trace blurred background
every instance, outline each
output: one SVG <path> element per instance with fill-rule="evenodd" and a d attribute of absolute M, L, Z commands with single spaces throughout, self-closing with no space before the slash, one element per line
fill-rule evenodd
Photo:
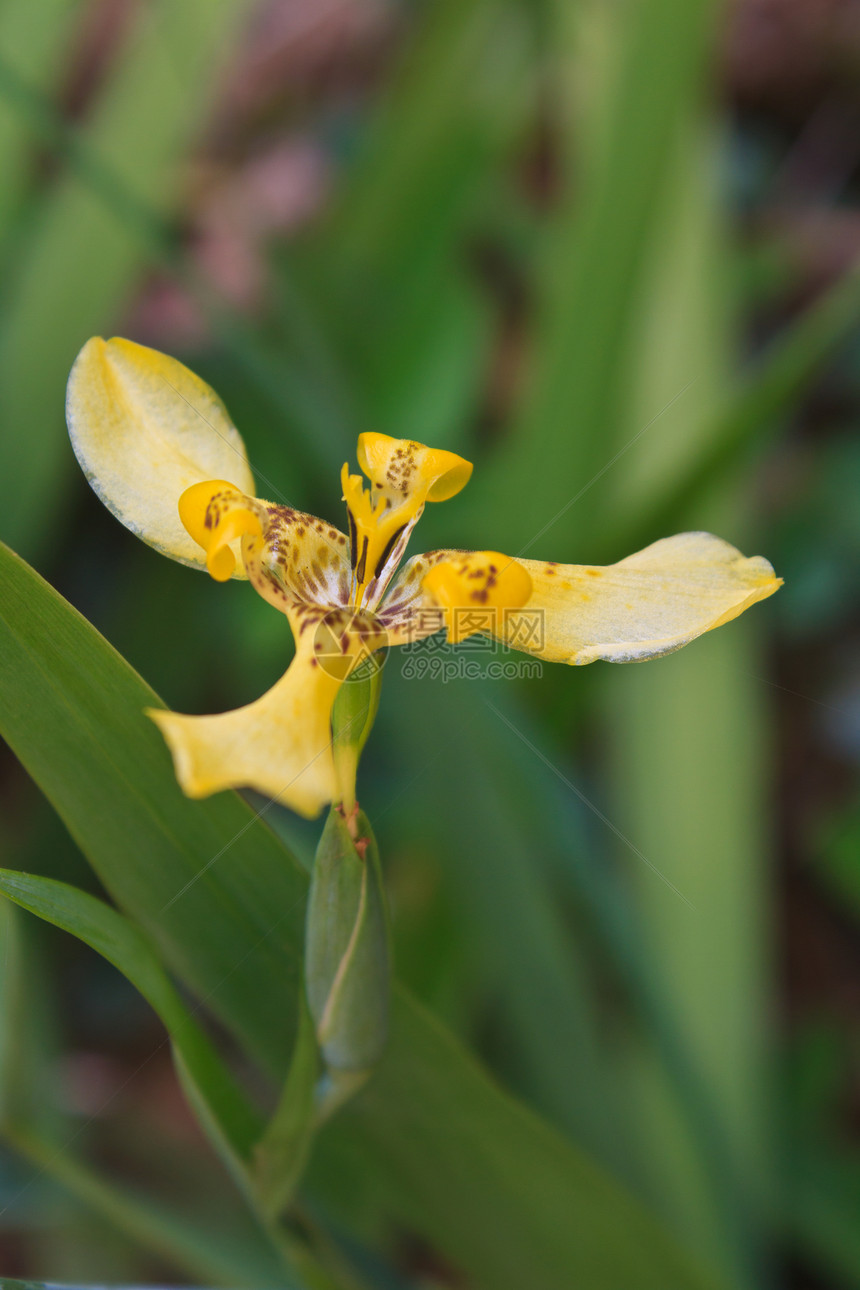
<path fill-rule="evenodd" d="M 63 394 L 70 363 L 90 334 L 121 334 L 175 354 L 216 387 L 245 438 L 262 494 L 343 523 L 338 470 L 365 428 L 445 446 L 476 462 L 468 490 L 424 517 L 415 547 L 474 545 L 562 561 L 608 562 L 682 528 L 709 529 L 772 562 L 786 585 L 770 602 L 683 652 L 640 667 L 544 668 L 542 676 L 506 682 L 409 677 L 393 655 L 359 789 L 380 840 L 391 895 L 399 975 L 515 1092 L 608 1165 L 690 1246 L 742 1283 L 810 1289 L 860 1286 L 860 614 L 860 3 L 856 0 L 422 0 L 0 0 L 0 536 L 44 574 L 179 711 L 217 711 L 254 699 L 282 673 L 291 648 L 285 623 L 239 582 L 221 587 L 157 556 L 120 527 L 89 492 L 64 435 Z M 77 941 L 20 917 L 32 1008 L 11 1016 L 0 987 L 0 1052 L 27 1043 L 34 1088 L 100 1173 L 222 1230 L 233 1221 L 235 1201 L 182 1100 L 159 1023 L 125 980 Z M 193 1273 L 153 1253 L 97 1196 L 9 1150 L 0 1161 L 0 1273 L 57 1280 L 183 1282 Z M 309 1196 L 374 1268 L 370 1285 L 459 1288 L 463 1279 L 410 1233 L 390 1223 L 369 1162 L 335 1178 L 323 1144 L 310 1170 Z M 2 863 L 99 890 L 94 876 L 42 796 L 7 752 L 0 782 Z M 306 860 L 319 828 L 273 810 L 267 817 Z"/>

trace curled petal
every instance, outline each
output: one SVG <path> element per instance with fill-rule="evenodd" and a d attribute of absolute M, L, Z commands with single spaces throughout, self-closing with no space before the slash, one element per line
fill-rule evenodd
<path fill-rule="evenodd" d="M 181 363 L 157 351 L 118 337 L 107 341 L 95 336 L 84 345 L 71 371 L 67 389 L 66 413 L 72 445 L 88 481 L 107 508 L 129 529 L 160 552 L 195 568 L 203 565 L 202 551 L 180 523 L 177 506 L 180 495 L 192 485 L 215 477 L 253 497 L 255 489 L 243 442 L 216 393 Z M 240 564 L 235 576 L 245 576 Z"/>
<path fill-rule="evenodd" d="M 391 506 L 399 505 L 404 499 L 420 493 L 423 501 L 440 502 L 452 498 L 467 484 L 472 472 L 472 464 L 458 455 L 445 450 L 435 449 L 411 440 L 400 440 L 380 433 L 368 432 L 358 436 L 357 456 L 360 467 L 370 481 L 375 494 L 387 500 Z"/>
<path fill-rule="evenodd" d="M 172 753 L 178 782 L 188 796 L 198 798 L 229 788 L 250 787 L 308 817 L 316 816 L 324 805 L 338 798 L 338 786 L 331 744 L 331 715 L 336 694 L 353 672 L 387 642 L 375 615 L 347 607 L 328 610 L 307 608 L 299 611 L 298 630 L 291 614 L 297 645 L 296 656 L 284 676 L 263 697 L 244 707 L 220 715 L 194 716 L 153 709 L 148 714 L 158 724 Z"/>
<path fill-rule="evenodd" d="M 598 660 L 629 662 L 658 657 L 673 651 L 743 613 L 749 606 L 773 594 L 782 583 L 764 557 L 745 558 L 735 547 L 709 533 L 692 532 L 663 539 L 613 565 L 602 567 L 552 564 L 528 560 L 521 561 L 533 578 L 533 593 L 520 624 L 510 622 L 505 636 L 512 645 L 552 661 L 583 665 Z"/>
<path fill-rule="evenodd" d="M 311 641 L 298 653 L 284 676 L 263 697 L 244 707 L 220 715 L 188 716 L 162 710 L 150 710 L 148 714 L 156 722 L 170 747 L 179 784 L 188 797 L 200 798 L 228 788 L 250 787 L 310 818 L 336 797 L 336 780 L 331 748 L 331 708 L 341 682 L 314 663 Z"/>
<path fill-rule="evenodd" d="M 472 464 L 453 453 L 430 448 L 414 441 L 395 439 L 384 434 L 366 433 L 359 436 L 357 454 L 360 465 L 370 483 L 366 488 L 360 475 L 351 475 L 345 463 L 342 473 L 343 496 L 348 509 L 356 603 L 376 606 L 405 550 L 409 537 L 427 502 L 444 501 L 458 493 L 467 483 L 472 471 Z"/>
<path fill-rule="evenodd" d="M 244 570 L 257 591 L 278 609 L 287 614 L 306 606 L 323 609 L 348 603 L 350 587 L 350 569 L 346 536 L 317 517 L 246 495 L 223 480 L 208 480 L 190 487 L 179 499 L 179 513 L 184 527 L 205 554 L 206 566 L 212 577 L 221 582 L 231 577 L 239 540 Z"/>

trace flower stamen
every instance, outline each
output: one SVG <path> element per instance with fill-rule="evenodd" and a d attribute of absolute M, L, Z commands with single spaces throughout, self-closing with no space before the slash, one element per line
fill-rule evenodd
<path fill-rule="evenodd" d="M 367 593 L 371 606 L 377 603 L 404 550 L 410 533 L 428 501 L 441 501 L 455 495 L 468 482 L 472 465 L 454 453 L 430 448 L 410 440 L 398 440 L 382 434 L 366 433 L 359 436 L 357 454 L 360 467 L 370 481 L 369 488 L 359 474 L 350 474 L 346 462 L 340 474 L 349 519 L 351 562 L 353 572 L 352 603 L 360 609 Z"/>

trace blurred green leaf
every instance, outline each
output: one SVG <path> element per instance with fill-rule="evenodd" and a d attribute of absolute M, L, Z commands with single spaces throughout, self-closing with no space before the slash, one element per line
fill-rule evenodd
<path fill-rule="evenodd" d="M 517 5 L 500 0 L 443 0 L 425 6 L 366 132 L 332 212 L 301 247 L 294 266 L 325 304 L 330 330 L 339 335 L 364 426 L 370 426 L 390 434 L 453 446 L 462 434 L 483 384 L 494 326 L 489 300 L 482 297 L 472 227 L 489 176 L 519 133 L 533 73 L 528 60 L 529 31 Z"/>
<path fill-rule="evenodd" d="M 112 207 L 69 167 L 44 192 L 31 217 L 27 241 L 16 248 L 15 263 L 5 266 L 6 296 L 0 332 L 0 404 L 5 431 L 0 448 L 0 493 L 5 537 L 33 552 L 40 549 L 45 518 L 59 502 L 63 474 L 71 462 L 62 426 L 63 389 L 72 360 L 84 339 L 105 329 L 124 304 L 149 253 L 139 224 L 126 207 Z M 248 0 L 189 0 L 185 4 L 155 3 L 135 12 L 128 40 L 112 64 L 85 127 L 87 144 L 102 166 L 145 208 L 161 215 L 172 210 L 181 176 L 177 165 L 183 149 L 197 127 L 213 86 L 213 73 L 232 45 L 239 20 L 248 11 Z"/>
<path fill-rule="evenodd" d="M 346 1112 L 324 1134 L 341 1137 L 347 1165 L 351 1155 L 383 1165 L 385 1213 L 431 1240 L 478 1285 L 491 1290 L 567 1290 L 578 1283 L 592 1290 L 613 1290 L 626 1285 L 648 1290 L 721 1284 L 679 1252 L 672 1238 L 600 1168 L 494 1083 L 429 1014 L 398 990 L 396 994 L 390 1047 L 377 1074 Z M 330 1168 L 337 1165 L 337 1144 L 331 1144 Z"/>
<path fill-rule="evenodd" d="M 625 1153 L 624 1110 L 613 1101 L 610 1074 L 599 1037 L 595 980 L 565 918 L 548 853 L 557 843 L 523 791 L 524 777 L 516 753 L 500 735 L 499 719 L 486 708 L 483 690 L 471 683 L 441 683 L 438 677 L 411 670 L 408 660 L 397 675 L 393 666 L 388 669 L 385 707 L 399 718 L 385 724 L 387 737 L 403 748 L 404 771 L 413 787 L 406 818 L 430 843 L 466 915 L 486 992 L 497 1001 L 501 1016 L 500 1044 L 521 1085 L 543 1111 L 602 1159 L 616 1164 Z"/>
<path fill-rule="evenodd" d="M 735 1285 L 754 1284 L 761 1216 L 769 1169 L 762 1111 L 766 1092 L 762 1021 L 767 985 L 765 905 L 763 895 L 765 838 L 760 796 L 763 773 L 760 716 L 753 682 L 752 621 L 731 624 L 668 659 L 617 670 L 606 684 L 607 726 L 612 731 L 610 816 L 633 844 L 618 851 L 630 875 L 662 1002 L 683 1042 L 688 1069 L 704 1091 L 704 1117 L 686 1117 L 661 1053 L 641 1034 L 629 1053 L 644 1156 L 663 1212 L 696 1249 L 720 1264 Z M 686 391 L 613 467 L 610 489 L 619 513 L 634 513 L 663 481 L 675 479 L 698 453 L 708 451 L 709 411 L 725 385 L 731 357 L 725 246 L 707 147 L 696 130 L 688 131 L 666 178 L 667 218 L 653 242 L 636 320 L 637 348 L 630 366 L 632 381 L 619 441 L 622 445 L 686 385 Z M 682 527 L 708 528 L 743 544 L 744 516 L 737 499 L 724 493 L 697 500 L 696 510 L 682 516 Z"/>
<path fill-rule="evenodd" d="M 49 964 L 45 958 L 42 945 L 21 913 L 11 902 L 0 901 L 0 1125 L 25 1121 L 48 1133 L 56 1131 L 67 1123 L 51 1094 L 51 1073 L 58 1058 L 61 1045 L 53 991 L 46 980 Z"/>
<path fill-rule="evenodd" d="M 246 1162 L 262 1125 L 207 1038 L 169 980 L 147 939 L 134 924 L 98 899 L 67 884 L 38 876 L 0 869 L 0 892 L 19 906 L 78 937 L 120 970 L 149 1002 L 167 1029 L 176 1061 L 206 1131 L 237 1177 L 241 1176 L 241 1163 Z"/>
<path fill-rule="evenodd" d="M 42 1174 L 54 1179 L 86 1206 L 103 1217 L 144 1249 L 158 1254 L 197 1283 L 232 1286 L 252 1284 L 289 1290 L 304 1290 L 286 1274 L 274 1255 L 268 1256 L 264 1247 L 237 1242 L 209 1226 L 195 1225 L 102 1177 L 75 1156 L 70 1143 L 59 1145 L 22 1126 L 4 1128 L 4 1138 Z"/>
<path fill-rule="evenodd" d="M 860 1282 L 860 1227 L 856 1221 L 860 1208 L 860 1157 L 836 1143 L 804 1138 L 792 1145 L 784 1175 L 784 1211 L 785 1233 L 791 1244 L 847 1290 L 855 1290 Z"/>
<path fill-rule="evenodd" d="M 597 87 L 600 102 L 589 116 L 589 133 L 582 172 L 554 211 L 543 249 L 530 367 L 514 427 L 501 448 L 495 465 L 473 481 L 473 521 L 469 532 L 481 546 L 476 532 L 504 519 L 506 549 L 516 551 L 535 540 L 536 530 L 553 523 L 552 541 L 560 559 L 595 526 L 591 494 L 573 507 L 573 498 L 616 451 L 619 424 L 629 392 L 630 370 L 636 338 L 637 304 L 649 263 L 654 233 L 666 211 L 666 184 L 678 151 L 680 136 L 698 99 L 706 40 L 717 6 L 709 0 L 690 5 L 689 0 L 644 0 L 613 11 L 613 35 L 619 46 L 607 68 L 608 82 Z"/>
<path fill-rule="evenodd" d="M 0 727 L 66 821 L 122 906 L 148 927 L 170 963 L 270 1066 L 283 1068 L 289 1010 L 282 998 L 283 983 L 295 979 L 306 880 L 288 855 L 233 794 L 223 794 L 206 803 L 185 802 L 174 785 L 167 755 L 138 713 L 148 697 L 145 686 L 99 636 L 23 562 L 0 549 Z M 714 1283 L 611 1177 L 498 1088 L 446 1032 L 399 990 L 388 1050 L 365 1090 L 327 1129 L 330 1153 L 357 1132 L 386 1181 L 389 1217 L 412 1227 L 489 1290 L 565 1290 L 575 1280 L 599 1290 L 636 1283 L 638 1290 L 703 1290 Z M 200 876 L 177 903 L 178 883 L 189 871 Z M 224 856 L 234 861 L 243 841 L 238 876 Z"/>
<path fill-rule="evenodd" d="M 23 1038 L 26 1026 L 26 1000 L 23 987 L 25 968 L 23 958 L 22 933 L 19 921 L 20 916 L 10 904 L 3 902 L 0 906 L 0 943 L 3 949 L 2 971 L 0 975 L 0 1124 L 7 1122 L 18 1114 L 21 1106 L 28 1103 L 27 1082 L 32 1073 L 27 1070 L 28 1045 Z"/>
<path fill-rule="evenodd" d="M 819 370 L 860 326 L 860 268 L 855 267 L 781 332 L 742 380 L 714 419 L 704 412 L 706 423 L 701 432 L 702 446 L 684 469 L 669 476 L 664 487 L 632 516 L 622 513 L 601 537 L 600 554 L 631 550 L 676 528 L 683 513 L 748 459 L 749 450 L 760 450 L 778 429 L 781 416 L 785 417 Z"/>
<path fill-rule="evenodd" d="M 5 58 L 11 59 L 33 87 L 45 92 L 49 90 L 52 78 L 60 66 L 70 37 L 71 20 L 79 8 L 78 0 L 44 0 L 40 6 L 39 21 L 33 22 L 33 7 L 29 0 L 5 0 L 0 9 L 0 48 Z M 34 131 L 7 103 L 0 105 L 0 173 L 4 176 L 0 191 L 0 249 L 11 234 L 10 222 L 18 215 L 33 159 Z"/>
<path fill-rule="evenodd" d="M 816 873 L 827 887 L 837 896 L 840 902 L 860 918 L 860 809 L 860 800 L 855 800 L 846 809 L 834 814 L 819 828 L 815 846 L 817 857 Z"/>

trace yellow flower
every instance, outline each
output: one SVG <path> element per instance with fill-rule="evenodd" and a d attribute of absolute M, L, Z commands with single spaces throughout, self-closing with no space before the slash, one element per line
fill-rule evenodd
<path fill-rule="evenodd" d="M 214 579 L 248 578 L 258 593 L 287 617 L 295 640 L 296 654 L 283 678 L 256 702 L 217 716 L 188 716 L 166 711 L 151 711 L 172 752 L 178 779 L 187 795 L 199 798 L 229 787 L 250 786 L 310 817 L 339 796 L 331 742 L 331 711 L 339 688 L 358 665 L 383 647 L 416 641 L 445 627 L 450 642 L 481 632 L 549 661 L 583 664 L 600 659 L 621 662 L 660 657 L 735 617 L 782 585 L 765 558 L 744 558 L 733 546 L 707 533 L 686 533 L 661 540 L 610 567 L 589 567 L 514 558 L 495 551 L 438 550 L 411 558 L 394 577 L 425 503 L 449 500 L 467 484 L 473 467 L 456 454 L 370 432 L 359 436 L 357 457 L 368 484 L 344 465 L 341 478 L 349 535 L 313 516 L 257 498 L 243 442 L 216 394 L 178 361 L 128 340 L 92 338 L 81 350 L 68 381 L 67 416 L 73 447 L 86 476 L 105 505 L 133 532 L 170 558 L 208 570 Z"/>

